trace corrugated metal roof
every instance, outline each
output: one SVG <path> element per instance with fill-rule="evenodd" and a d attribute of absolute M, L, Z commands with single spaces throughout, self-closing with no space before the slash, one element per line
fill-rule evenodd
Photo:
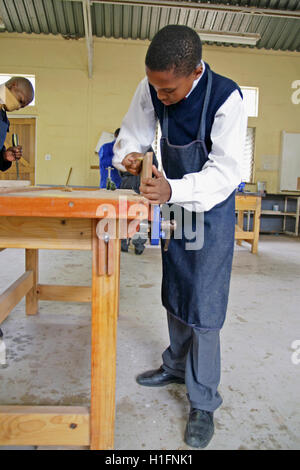
<path fill-rule="evenodd" d="M 101 1 L 95 0 L 91 3 L 91 18 L 93 35 L 99 37 L 113 38 L 152 39 L 155 33 L 164 26 L 168 24 L 180 24 L 187 25 L 197 30 L 207 30 L 212 32 L 243 33 L 255 33 L 261 36 L 255 47 L 268 49 L 281 50 L 300 51 L 300 2 L 296 0 L 218 0 L 218 4 L 194 1 L 135 0 L 123 0 Z M 81 1 L 73 0 L 0 0 L 0 14 L 7 32 L 21 32 L 41 34 L 60 34 L 66 37 L 79 38 L 85 36 L 83 5 Z"/>

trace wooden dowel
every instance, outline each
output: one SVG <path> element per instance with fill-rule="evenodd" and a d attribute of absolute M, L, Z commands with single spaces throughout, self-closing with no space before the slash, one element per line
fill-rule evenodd
<path fill-rule="evenodd" d="M 144 178 L 152 178 L 152 172 L 153 156 L 153 152 L 147 152 L 144 157 L 142 163 L 141 179 Z"/>

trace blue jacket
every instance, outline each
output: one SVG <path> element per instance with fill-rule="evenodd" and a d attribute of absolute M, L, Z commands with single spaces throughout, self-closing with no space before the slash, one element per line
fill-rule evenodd
<path fill-rule="evenodd" d="M 98 154 L 99 156 L 100 180 L 100 188 L 106 188 L 106 183 L 108 175 L 108 171 L 107 169 L 109 166 L 114 168 L 111 171 L 111 179 L 115 184 L 118 189 L 121 183 L 121 178 L 117 169 L 113 167 L 112 163 L 112 159 L 114 155 L 113 152 L 113 148 L 115 141 L 114 141 L 104 144 L 100 149 Z"/>

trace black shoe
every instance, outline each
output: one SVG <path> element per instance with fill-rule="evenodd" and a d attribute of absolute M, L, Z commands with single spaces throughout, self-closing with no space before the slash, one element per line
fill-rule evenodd
<path fill-rule="evenodd" d="M 144 251 L 144 247 L 141 248 L 135 247 L 135 254 L 137 255 L 141 255 Z"/>
<path fill-rule="evenodd" d="M 129 240 L 125 239 L 121 239 L 121 251 L 124 252 L 128 252 L 129 249 L 130 239 Z"/>
<path fill-rule="evenodd" d="M 171 374 L 166 371 L 161 367 L 159 369 L 155 370 L 148 371 L 137 376 L 136 380 L 138 384 L 145 386 L 152 387 L 158 387 L 167 385 L 172 383 L 185 384 L 184 379 L 177 377 Z"/>
<path fill-rule="evenodd" d="M 198 448 L 205 448 L 209 443 L 213 436 L 214 432 L 213 412 L 192 408 L 190 412 L 188 420 L 185 431 L 184 439 L 186 444 L 193 447 Z"/>

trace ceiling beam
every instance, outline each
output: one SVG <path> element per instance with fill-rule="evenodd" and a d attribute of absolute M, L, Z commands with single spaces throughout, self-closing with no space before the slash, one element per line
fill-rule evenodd
<path fill-rule="evenodd" d="M 91 10 L 91 4 L 90 0 L 81 0 L 82 2 L 83 13 L 85 34 L 87 50 L 88 60 L 88 77 L 92 79 L 93 71 L 93 37 L 92 33 Z"/>
<path fill-rule="evenodd" d="M 295 19 L 300 19 L 300 10 L 278 10 L 266 8 L 248 7 L 234 5 L 228 5 L 213 3 L 200 3 L 196 1 L 165 0 L 91 0 L 91 3 L 100 4 L 128 5 L 137 6 L 145 6 L 163 8 L 165 7 L 170 8 L 182 8 L 190 10 L 192 9 L 221 12 L 236 13 L 246 15 L 266 17 L 271 17 Z"/>

